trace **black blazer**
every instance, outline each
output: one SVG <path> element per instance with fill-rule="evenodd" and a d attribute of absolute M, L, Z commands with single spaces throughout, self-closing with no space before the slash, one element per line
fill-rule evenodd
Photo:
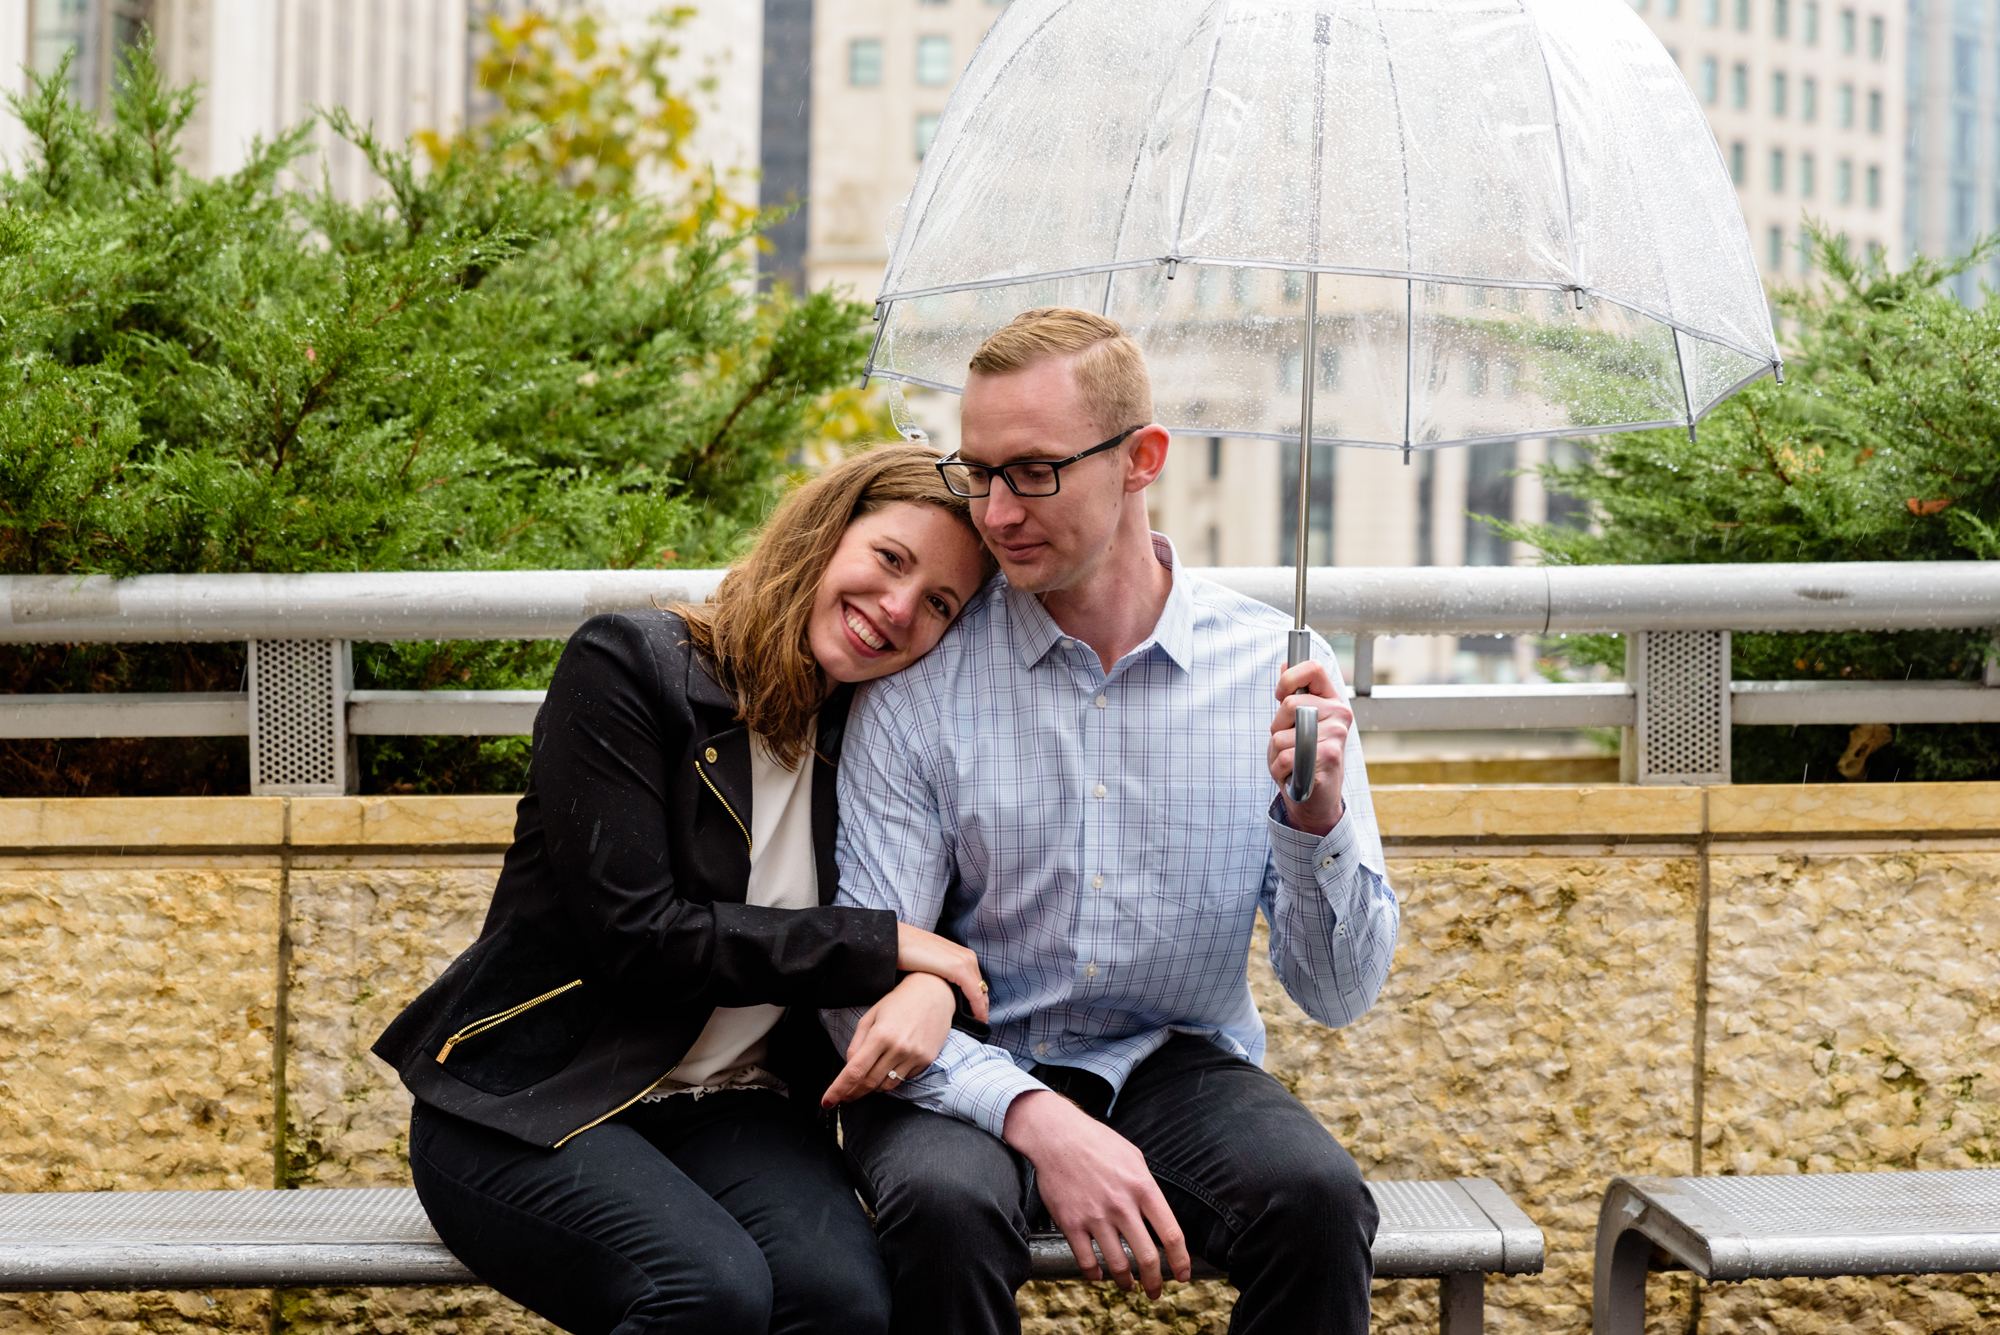
<path fill-rule="evenodd" d="M 416 1098 L 434 1107 L 550 1148 L 624 1109 L 675 1067 L 717 1008 L 774 1003 L 792 1008 L 770 1039 L 768 1065 L 813 1107 L 841 1063 L 817 1019 L 817 1008 L 872 1004 L 896 983 L 897 920 L 893 911 L 834 906 L 835 764 L 852 691 L 838 689 L 819 713 L 811 815 L 820 907 L 797 910 L 746 906 L 751 802 L 750 735 L 674 613 L 599 615 L 578 630 L 564 651 L 534 729 L 532 763 L 514 834 L 480 938 L 389 1025 L 372 1050 L 394 1067 Z"/>

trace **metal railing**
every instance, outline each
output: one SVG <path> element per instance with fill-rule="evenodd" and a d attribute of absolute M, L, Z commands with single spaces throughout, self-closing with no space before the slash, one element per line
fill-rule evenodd
<path fill-rule="evenodd" d="M 1626 728 L 1626 778 L 1641 783 L 1728 782 L 1730 724 L 2000 723 L 2000 561 L 1587 567 L 1319 568 L 1309 572 L 1308 619 L 1324 633 L 1354 635 L 1354 708 L 1361 728 L 1406 730 Z M 0 695 L 0 737 L 249 736 L 254 793 L 337 793 L 351 790 L 353 738 L 366 734 L 509 735 L 530 731 L 541 691 L 355 691 L 348 645 L 356 641 L 562 639 L 595 614 L 701 600 L 714 591 L 719 570 L 84 577 L 0 577 L 0 643 L 248 642 L 250 671 L 243 693 Z M 1893 631 L 1946 628 L 1994 630 L 1982 682 L 1730 681 L 1729 634 L 1753 631 Z M 1605 632 L 1627 637 L 1625 681 L 1575 684 L 1392 686 L 1373 682 L 1373 639 L 1383 635 L 1558 635 Z M 1222 568 L 1196 573 L 1289 612 L 1294 580 L 1291 568 Z"/>

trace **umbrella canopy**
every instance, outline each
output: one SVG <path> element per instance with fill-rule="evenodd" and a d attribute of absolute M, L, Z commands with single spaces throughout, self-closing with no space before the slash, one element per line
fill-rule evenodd
<path fill-rule="evenodd" d="M 1298 440 L 1399 449 L 1693 424 L 1734 389 L 1781 365 L 1737 195 L 1695 97 L 1661 44 L 1621 0 L 1015 0 L 989 31 L 954 92 L 894 232 L 870 374 L 956 392 L 977 343 L 1025 308 L 1060 304 L 1100 311 L 1122 322 L 1148 352 L 1161 424 L 1194 434 Z"/>

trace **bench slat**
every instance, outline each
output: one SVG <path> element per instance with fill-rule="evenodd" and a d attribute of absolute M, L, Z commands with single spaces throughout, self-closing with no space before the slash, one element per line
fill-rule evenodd
<path fill-rule="evenodd" d="M 1648 1268 L 1686 1268 L 1710 1280 L 2000 1272 L 2000 1170 L 1967 1170 L 1684 1178 L 1640 1177 L 1614 1179 L 1601 1205 L 1597 1237 L 1593 1303 L 1595 1335 L 1637 1335 L 1644 1327 L 1645 1277 Z"/>
<path fill-rule="evenodd" d="M 300 1288 L 477 1283 L 437 1238 L 413 1189 L 362 1189 L 36 1193 L 0 1194 L 0 1291 L 285 1287 Z M 1370 1182 L 1383 1215 L 1374 1250 L 1378 1276 L 1425 1277 L 1470 1273 L 1529 1273 L 1542 1269 L 1541 1234 L 1496 1186 L 1478 1178 L 1449 1182 Z M 1075 1261 L 1060 1234 L 1043 1234 L 1030 1240 L 1035 1278 L 1075 1277 Z M 1197 1274 L 1216 1273 L 1198 1263 Z"/>

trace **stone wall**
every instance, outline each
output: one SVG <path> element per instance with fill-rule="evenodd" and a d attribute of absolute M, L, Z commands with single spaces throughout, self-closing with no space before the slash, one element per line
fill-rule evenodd
<path fill-rule="evenodd" d="M 1548 1234 L 1549 1272 L 1489 1285 L 1495 1330 L 1586 1331 L 1590 1245 L 1602 1185 L 1615 1173 L 1784 1172 L 1992 1165 L 2000 1147 L 2000 784 L 1780 788 L 1381 788 L 1377 797 L 1405 922 L 1395 971 L 1377 1007 L 1345 1032 L 1317 1027 L 1285 997 L 1257 948 L 1248 968 L 1271 1034 L 1268 1062 L 1376 1177 L 1490 1176 L 1515 1196 Z M 122 1189 L 403 1183 L 407 1098 L 367 1047 L 386 1021 L 476 933 L 513 817 L 507 798 L 0 801 L 0 1190 Z M 2000 1320 L 2000 1281 L 1950 1278 L 1697 1286 L 1685 1275 L 1653 1279 L 1652 1330 L 1709 1330 L 1946 1332 Z M 0 1332 L 268 1331 L 272 1294 L 0 1295 Z M 281 1323 L 303 1332 L 549 1329 L 489 1290 L 445 1289 L 279 1294 Z M 1080 1283 L 1029 1286 L 1021 1308 L 1034 1335 L 1222 1331 L 1232 1294 L 1221 1284 L 1173 1286 L 1159 1303 Z M 1435 1330 L 1435 1286 L 1407 1281 L 1377 1286 L 1378 1330 Z"/>

